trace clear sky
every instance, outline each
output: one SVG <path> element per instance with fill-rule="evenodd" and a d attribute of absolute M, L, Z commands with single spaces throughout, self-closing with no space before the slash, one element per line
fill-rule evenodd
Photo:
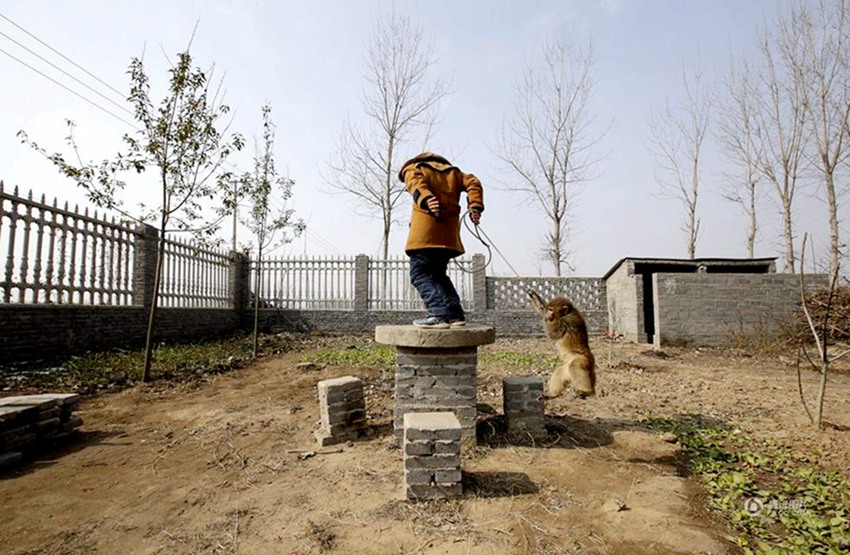
<path fill-rule="evenodd" d="M 129 86 L 126 71 L 130 58 L 144 53 L 156 95 L 170 57 L 185 47 L 197 20 L 198 26 L 191 53 L 202 68 L 214 63 L 235 113 L 233 128 L 250 137 L 259 135 L 261 104 L 271 102 L 277 127 L 277 165 L 296 181 L 294 208 L 308 223 L 308 234 L 277 254 L 378 254 L 381 223 L 356 217 L 347 197 L 330 194 L 319 176 L 345 117 L 359 118 L 360 70 L 375 14 L 392 9 L 411 15 L 434 45 L 435 74 L 451 78 L 453 94 L 442 103 L 442 121 L 428 150 L 448 154 L 461 169 L 477 174 L 485 186 L 484 229 L 512 264 L 524 275 L 550 274 L 550 266 L 538 256 L 546 224 L 538 209 L 515 194 L 496 189 L 499 180 L 509 179 L 491 151 L 496 130 L 512 105 L 512 82 L 546 36 L 562 31 L 594 39 L 597 55 L 592 113 L 600 122 L 614 122 L 599 148 L 600 176 L 585 186 L 572 217 L 575 276 L 599 276 L 624 256 L 685 257 L 686 251 L 682 208 L 674 201 L 658 198 L 649 143 L 648 115 L 678 90 L 682 68 L 699 58 L 710 76 L 722 73 L 730 57 L 751 53 L 757 33 L 786 3 L 780 0 L 527 0 L 342 1 L 130 0 L 113 1 L 3 0 L 0 12 L 123 93 L 119 96 L 53 54 L 1 17 L 0 32 L 40 53 L 122 106 Z M 21 128 L 50 151 L 63 148 L 64 119 L 74 119 L 85 158 L 111 157 L 120 146 L 119 137 L 130 128 L 0 52 L 0 177 L 7 185 L 82 204 L 83 193 L 15 136 Z M 697 257 L 745 257 L 746 223 L 738 207 L 719 197 L 724 183 L 722 163 L 714 146 L 707 146 L 699 211 L 702 222 Z M 825 207 L 815 188 L 799 193 L 796 230 L 812 233 L 821 253 L 827 242 Z M 0 48 L 131 121 L 117 106 L 81 87 L 0 34 Z M 766 196 L 760 206 L 764 221 L 755 256 L 781 256 L 781 239 L 777 206 Z M 155 191 L 140 181 L 128 195 L 131 200 L 155 203 Z M 390 250 L 401 255 L 407 228 L 405 224 L 394 227 Z M 510 276 L 509 268 L 495 255 L 490 273 Z M 233 161 L 248 170 L 251 151 L 244 151 Z M 474 238 L 463 235 L 468 252 L 483 252 Z M 847 206 L 842 207 L 843 237 L 849 236 Z M 406 201 L 399 216 L 406 221 L 408 209 Z"/>

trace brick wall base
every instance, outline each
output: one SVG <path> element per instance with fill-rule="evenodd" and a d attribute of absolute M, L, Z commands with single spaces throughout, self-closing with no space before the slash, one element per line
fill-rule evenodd
<path fill-rule="evenodd" d="M 138 348 L 145 344 L 147 325 L 147 311 L 141 307 L 109 307 L 105 306 L 0 304 L 0 364 L 35 362 L 92 350 L 105 350 L 113 348 Z M 240 321 L 235 311 L 228 309 L 196 309 L 160 308 L 157 313 L 155 336 L 157 340 L 179 341 L 198 340 L 225 336 L 239 331 Z"/>

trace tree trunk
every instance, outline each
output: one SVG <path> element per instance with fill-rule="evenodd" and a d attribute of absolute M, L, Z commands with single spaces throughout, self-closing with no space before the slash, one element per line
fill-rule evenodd
<path fill-rule="evenodd" d="M 795 259 L 793 239 L 791 203 L 787 196 L 783 200 L 783 217 L 785 244 L 786 273 L 791 274 L 796 273 L 795 264 Z"/>
<path fill-rule="evenodd" d="M 381 249 L 382 257 L 384 260 L 388 259 L 388 245 L 390 236 L 391 226 L 387 216 L 384 219 L 381 245 Z"/>
<path fill-rule="evenodd" d="M 824 342 L 822 348 L 823 349 L 820 372 L 821 374 L 816 403 L 814 420 L 813 424 L 817 430 L 822 430 L 822 420 L 824 399 L 827 382 L 828 368 L 827 350 L 826 341 L 828 337 L 825 333 Z"/>
<path fill-rule="evenodd" d="M 695 234 L 695 210 L 692 205 L 689 210 L 689 219 L 688 230 L 689 234 L 688 239 L 688 245 L 687 249 L 688 253 L 688 259 L 695 259 L 695 243 L 696 239 Z"/>
<path fill-rule="evenodd" d="M 754 258 L 754 246 L 757 229 L 756 204 L 755 193 L 755 184 L 751 182 L 748 184 L 749 192 L 749 198 L 750 204 L 749 217 L 749 232 L 747 238 L 747 246 L 749 258 Z"/>
<path fill-rule="evenodd" d="M 838 273 L 840 260 L 840 246 L 839 225 L 837 213 L 837 200 L 834 183 L 834 173 L 831 169 L 824 173 L 828 204 L 829 220 L 830 250 L 830 276 Z"/>
<path fill-rule="evenodd" d="M 387 298 L 387 287 L 389 266 L 388 265 L 388 246 L 391 228 L 391 208 L 387 204 L 384 215 L 382 241 L 381 248 L 383 263 L 380 276 L 379 289 L 376 297 L 386 304 L 390 299 Z M 387 200 L 389 202 L 389 192 L 388 190 Z"/>
<path fill-rule="evenodd" d="M 260 290 L 262 282 L 261 278 L 262 266 L 262 256 L 263 246 L 261 241 L 259 245 L 255 279 L 254 306 L 253 341 L 252 352 L 253 358 L 256 358 L 258 354 L 258 326 L 259 312 Z"/>
<path fill-rule="evenodd" d="M 158 239 L 157 257 L 154 280 L 153 297 L 151 301 L 146 337 L 145 358 L 142 376 L 142 381 L 145 382 L 149 381 L 152 362 L 153 336 L 155 317 L 158 305 L 158 301 L 161 284 L 162 269 L 164 260 L 166 221 L 166 214 L 162 214 L 160 232 Z"/>
<path fill-rule="evenodd" d="M 698 195 L 699 179 L 699 145 L 695 145 L 697 152 L 693 159 L 692 172 L 692 182 L 691 186 L 692 200 L 688 200 L 689 218 L 689 234 L 688 255 L 690 259 L 695 259 L 695 248 L 697 237 L 697 221 L 696 216 Z"/>
<path fill-rule="evenodd" d="M 561 262 L 562 258 L 561 245 L 561 220 L 558 216 L 553 219 L 553 230 L 551 250 L 552 261 L 556 276 L 561 278 Z"/>
<path fill-rule="evenodd" d="M 232 249 L 235 253 L 237 250 L 237 233 L 238 211 L 237 193 L 238 193 L 237 181 L 234 179 L 233 186 L 233 200 L 234 204 L 233 209 L 232 232 Z"/>

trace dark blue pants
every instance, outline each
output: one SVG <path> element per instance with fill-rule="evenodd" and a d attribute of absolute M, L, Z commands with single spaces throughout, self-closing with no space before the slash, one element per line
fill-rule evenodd
<path fill-rule="evenodd" d="M 412 285 L 416 288 L 428 311 L 429 315 L 449 319 L 464 319 L 464 312 L 455 288 L 446 272 L 448 263 L 454 253 L 443 249 L 423 249 L 409 254 L 410 264 L 410 277 Z"/>

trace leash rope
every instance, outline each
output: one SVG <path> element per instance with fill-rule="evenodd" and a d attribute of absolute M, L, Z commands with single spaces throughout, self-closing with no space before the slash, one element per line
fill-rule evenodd
<path fill-rule="evenodd" d="M 490 256 L 489 264 L 492 260 L 492 250 L 495 250 L 496 252 L 509 268 L 514 273 L 516 277 L 521 277 L 520 275 L 511 263 L 506 258 L 498 247 L 486 233 L 486 232 L 480 225 L 470 228 L 466 218 L 469 213 L 468 210 L 464 215 L 464 223 L 468 231 L 480 242 L 487 248 Z"/>
<path fill-rule="evenodd" d="M 497 246 L 480 225 L 470 227 L 467 217 L 470 211 L 466 211 L 461 219 L 468 232 L 479 241 L 488 251 L 488 255 L 485 268 L 491 265 L 494 249 L 500 257 L 514 274 L 518 278 L 522 277 L 504 255 Z M 525 292 L 531 296 L 536 296 L 537 294 L 534 290 L 529 287 L 525 287 Z M 459 264 L 455 263 L 462 272 L 471 273 L 470 271 L 466 270 Z"/>

